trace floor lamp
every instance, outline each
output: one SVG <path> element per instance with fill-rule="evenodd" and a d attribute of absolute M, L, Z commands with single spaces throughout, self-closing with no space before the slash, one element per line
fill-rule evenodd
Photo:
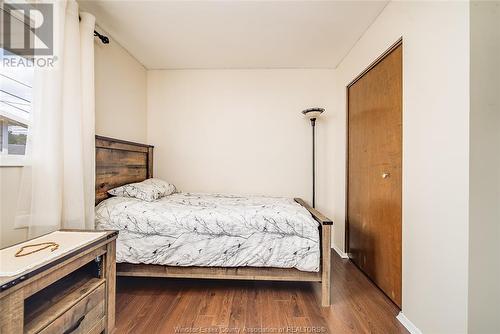
<path fill-rule="evenodd" d="M 310 109 L 303 110 L 302 113 L 305 117 L 309 119 L 311 124 L 312 130 L 312 207 L 315 208 L 315 129 L 316 119 L 320 117 L 320 115 L 326 110 L 323 108 L 308 108 Z"/>

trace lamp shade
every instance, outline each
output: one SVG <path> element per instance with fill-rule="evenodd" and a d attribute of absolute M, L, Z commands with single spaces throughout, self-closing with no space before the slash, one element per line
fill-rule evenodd
<path fill-rule="evenodd" d="M 324 108 L 310 108 L 302 111 L 302 114 L 309 119 L 315 119 L 319 117 L 325 110 Z"/>

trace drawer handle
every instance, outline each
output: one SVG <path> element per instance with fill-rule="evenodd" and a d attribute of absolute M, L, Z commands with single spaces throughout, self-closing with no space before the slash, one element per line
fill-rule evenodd
<path fill-rule="evenodd" d="M 74 325 L 65 331 L 64 332 L 63 334 L 69 334 L 76 330 L 81 324 L 85 317 L 85 315 L 83 315 Z"/>

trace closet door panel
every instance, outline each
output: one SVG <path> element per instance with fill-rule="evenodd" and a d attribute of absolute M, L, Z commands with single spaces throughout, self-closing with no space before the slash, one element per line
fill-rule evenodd
<path fill-rule="evenodd" d="M 394 49 L 348 88 L 348 182 L 347 197 L 348 251 L 352 261 L 372 279 L 397 305 L 401 306 L 401 251 L 402 187 L 401 183 L 402 167 L 402 45 Z"/>

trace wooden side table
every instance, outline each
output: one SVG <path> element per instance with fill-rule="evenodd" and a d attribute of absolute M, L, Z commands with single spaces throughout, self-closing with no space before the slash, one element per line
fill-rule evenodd
<path fill-rule="evenodd" d="M 116 284 L 115 241 L 118 235 L 118 231 L 98 231 L 62 230 L 70 233 L 93 232 L 105 232 L 87 243 L 18 275 L 0 277 L 0 334 L 29 333 L 41 333 L 45 334 L 58 333 L 109 333 L 113 330 L 115 323 L 115 302 Z"/>

